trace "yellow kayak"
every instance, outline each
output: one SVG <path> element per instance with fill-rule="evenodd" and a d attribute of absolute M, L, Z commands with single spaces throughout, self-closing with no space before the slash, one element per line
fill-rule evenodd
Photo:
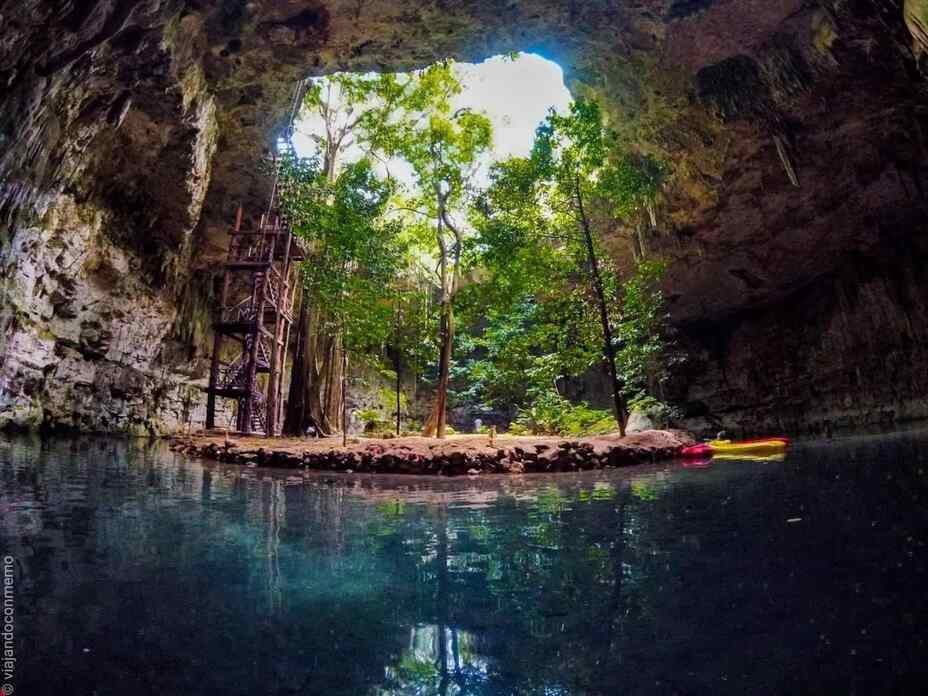
<path fill-rule="evenodd" d="M 750 461 L 783 461 L 785 458 L 785 452 L 779 451 L 768 454 L 718 454 L 713 456 L 713 460 L 719 460 L 723 461 L 727 460 Z"/>
<path fill-rule="evenodd" d="M 714 455 L 768 455 L 778 453 L 784 453 L 789 443 L 784 439 L 776 438 L 751 441 L 711 440 L 709 443 Z"/>
<path fill-rule="evenodd" d="M 773 437 L 753 440 L 734 441 L 725 439 L 713 440 L 707 443 L 692 446 L 683 449 L 682 454 L 686 457 L 698 457 L 723 455 L 732 456 L 765 456 L 784 453 L 789 445 L 789 439 L 784 437 Z"/>

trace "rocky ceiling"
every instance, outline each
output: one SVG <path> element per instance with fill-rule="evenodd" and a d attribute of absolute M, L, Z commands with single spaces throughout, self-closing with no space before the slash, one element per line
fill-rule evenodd
<path fill-rule="evenodd" d="M 561 63 L 575 92 L 592 91 L 605 103 L 613 124 L 633 146 L 670 161 L 673 173 L 657 211 L 657 225 L 635 242 L 671 262 L 666 292 L 681 341 L 691 356 L 672 394 L 709 427 L 830 426 L 927 415 L 926 294 L 919 281 L 925 249 L 926 88 L 919 66 L 928 43 L 928 3 L 920 0 L 506 0 L 406 2 L 375 0 L 0 0 L 0 227 L 3 294 L 0 378 L 0 423 L 45 423 L 104 429 L 169 430 L 196 410 L 208 321 L 209 266 L 222 250 L 224 229 L 239 202 L 257 213 L 265 193 L 258 163 L 283 126 L 298 79 L 340 70 L 403 70 L 448 57 L 471 61 L 511 50 L 534 50 Z M 630 231 L 617 226 L 613 242 L 617 258 L 628 257 Z"/>

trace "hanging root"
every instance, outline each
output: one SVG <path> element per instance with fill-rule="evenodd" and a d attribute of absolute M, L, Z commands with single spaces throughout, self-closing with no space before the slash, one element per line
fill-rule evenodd
<path fill-rule="evenodd" d="M 784 140 L 779 135 L 774 135 L 773 138 L 779 157 L 790 181 L 793 186 L 799 188 L 800 186 L 795 170 L 789 156 Z"/>

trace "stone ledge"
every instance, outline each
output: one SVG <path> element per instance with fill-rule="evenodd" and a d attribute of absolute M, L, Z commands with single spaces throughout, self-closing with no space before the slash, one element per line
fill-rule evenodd
<path fill-rule="evenodd" d="M 488 435 L 455 435 L 443 440 L 419 437 L 388 439 L 351 438 L 347 447 L 342 447 L 340 438 L 320 439 L 241 437 L 210 432 L 174 437 L 171 447 L 174 451 L 197 457 L 242 465 L 290 469 L 308 469 L 364 473 L 409 474 L 445 476 L 565 472 L 626 466 L 671 458 L 695 440 L 685 431 L 649 430 L 621 437 L 617 434 L 580 438 L 496 436 L 491 444 Z"/>

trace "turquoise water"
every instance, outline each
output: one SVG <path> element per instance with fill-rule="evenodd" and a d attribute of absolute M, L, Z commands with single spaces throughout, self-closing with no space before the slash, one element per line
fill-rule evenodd
<path fill-rule="evenodd" d="M 928 670 L 928 553 L 925 546 L 928 527 L 928 434 L 914 433 L 798 445 L 785 461 L 724 461 L 696 470 L 674 463 L 654 467 L 540 477 L 445 480 L 276 473 L 184 460 L 158 444 L 109 439 L 0 440 L 0 552 L 16 559 L 16 694 L 313 694 L 340 695 L 459 694 L 838 694 L 923 693 Z"/>

